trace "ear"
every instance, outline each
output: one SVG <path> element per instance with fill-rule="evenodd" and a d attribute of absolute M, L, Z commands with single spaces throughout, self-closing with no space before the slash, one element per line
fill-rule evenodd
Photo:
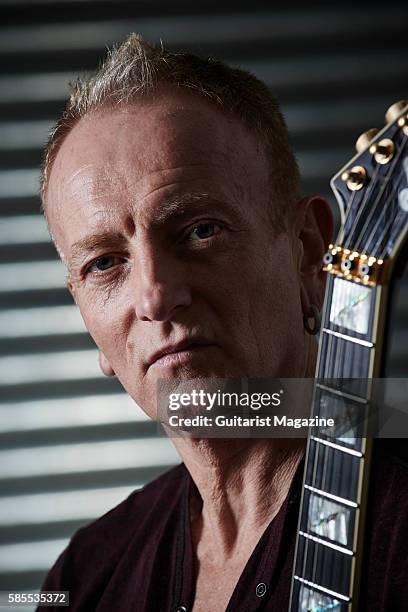
<path fill-rule="evenodd" d="M 300 253 L 298 265 L 302 307 L 304 313 L 307 317 L 313 304 L 320 310 L 323 304 L 326 275 L 322 270 L 322 259 L 332 238 L 333 228 L 333 217 L 330 206 L 326 200 L 318 195 L 300 200 L 297 204 L 294 218 L 295 228 L 295 237 Z"/>
<path fill-rule="evenodd" d="M 111 366 L 109 362 L 103 353 L 100 350 L 99 355 L 99 361 L 100 367 L 104 375 L 107 376 L 112 377 L 110 376 L 115 376 L 115 372 Z"/>

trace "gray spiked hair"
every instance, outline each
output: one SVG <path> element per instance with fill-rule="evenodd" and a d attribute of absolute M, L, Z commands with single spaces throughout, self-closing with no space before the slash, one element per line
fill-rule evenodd
<path fill-rule="evenodd" d="M 256 133 L 265 148 L 266 155 L 270 161 L 270 177 L 273 199 L 270 212 L 276 229 L 283 229 L 290 206 L 299 195 L 299 170 L 289 140 L 287 129 L 277 101 L 265 83 L 248 72 L 212 58 L 205 59 L 189 53 L 172 53 L 162 46 L 154 47 L 142 40 L 139 35 L 132 33 L 119 47 L 113 47 L 99 68 L 89 77 L 77 80 L 71 87 L 71 97 L 52 131 L 45 149 L 40 180 L 40 194 L 44 206 L 45 197 L 52 166 L 62 142 L 78 121 L 87 114 L 100 108 L 128 104 L 144 97 L 153 97 L 159 85 L 166 84 L 179 88 L 187 88 L 220 108 L 223 112 L 234 114 L 243 124 Z"/>

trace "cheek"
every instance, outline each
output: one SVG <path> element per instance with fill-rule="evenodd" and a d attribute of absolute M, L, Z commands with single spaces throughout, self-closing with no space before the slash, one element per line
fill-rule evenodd
<path fill-rule="evenodd" d="M 247 339 L 256 346 L 260 365 L 266 369 L 269 364 L 275 366 L 279 363 L 287 362 L 297 354 L 303 335 L 302 314 L 300 298 L 300 290 L 295 270 L 288 266 L 288 259 L 282 256 L 275 255 L 270 265 L 264 261 L 257 271 L 253 266 L 253 274 L 249 277 L 243 274 L 244 284 L 242 288 L 245 298 L 238 305 L 241 311 L 241 317 L 247 319 Z"/>
<path fill-rule="evenodd" d="M 97 346 L 105 355 L 111 363 L 112 367 L 115 367 L 113 362 L 116 363 L 120 355 L 124 356 L 123 347 L 126 340 L 125 318 L 124 314 L 113 301 L 107 300 L 103 302 L 85 295 L 81 295 L 77 301 L 83 319 L 86 326 Z"/>

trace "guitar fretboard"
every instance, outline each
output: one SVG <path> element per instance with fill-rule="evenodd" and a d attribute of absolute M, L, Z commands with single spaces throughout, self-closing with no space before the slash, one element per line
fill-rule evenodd
<path fill-rule="evenodd" d="M 369 378 L 372 374 L 373 361 L 376 344 L 376 315 L 380 288 L 359 286 L 344 279 L 329 276 L 322 327 L 317 373 L 317 379 L 312 410 L 313 416 L 336 419 L 336 437 L 329 431 L 319 428 L 312 429 L 308 446 L 293 584 L 292 611 L 307 610 L 348 610 L 353 596 L 353 579 L 356 569 L 357 538 L 364 480 L 367 476 L 365 466 L 369 445 L 366 439 L 366 420 L 370 391 Z"/>

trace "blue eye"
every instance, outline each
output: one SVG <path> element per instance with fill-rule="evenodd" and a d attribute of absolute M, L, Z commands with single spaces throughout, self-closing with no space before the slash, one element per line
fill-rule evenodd
<path fill-rule="evenodd" d="M 120 261 L 118 257 L 111 255 L 106 255 L 108 256 L 103 256 L 95 260 L 88 268 L 88 272 L 101 272 L 105 271 L 118 264 L 119 260 Z"/>
<path fill-rule="evenodd" d="M 212 237 L 217 234 L 222 230 L 222 226 L 218 224 L 214 223 L 200 223 L 193 229 L 189 236 L 191 240 L 204 240 Z"/>

